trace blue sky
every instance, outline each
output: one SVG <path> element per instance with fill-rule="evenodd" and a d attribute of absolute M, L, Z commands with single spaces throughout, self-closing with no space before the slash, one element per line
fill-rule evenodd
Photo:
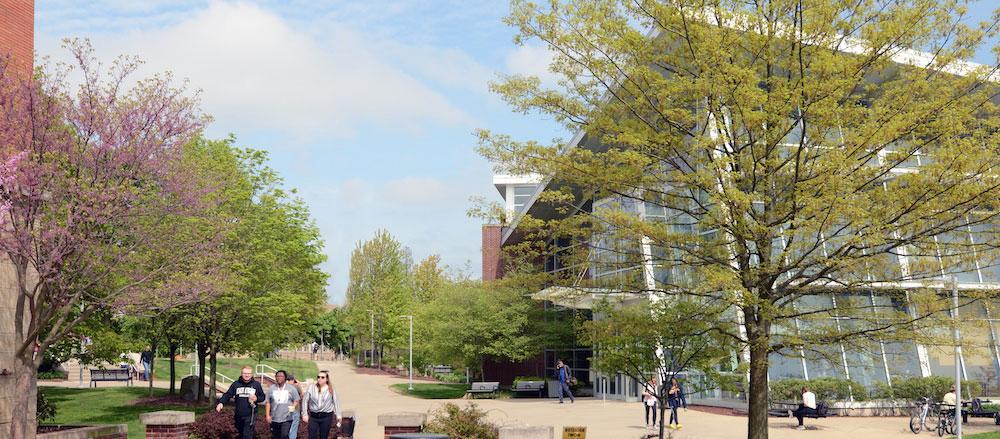
<path fill-rule="evenodd" d="M 214 138 L 234 133 L 240 145 L 269 150 L 274 166 L 307 202 L 325 240 L 328 259 L 324 268 L 331 276 L 327 294 L 332 302 L 343 302 L 350 254 L 357 242 L 371 237 L 377 229 L 386 228 L 413 251 L 415 261 L 438 253 L 450 267 L 480 276 L 480 220 L 465 216 L 473 195 L 500 200 L 492 185 L 490 165 L 475 153 L 473 129 L 482 128 L 538 140 L 569 137 L 558 125 L 537 116 L 515 114 L 486 88 L 498 73 L 534 74 L 549 82 L 547 51 L 539 45 L 520 47 L 512 45 L 513 30 L 500 23 L 507 10 L 507 1 L 411 0 L 323 1 L 319 0 L 259 1 L 151 0 L 37 0 L 36 5 L 36 52 L 60 61 L 67 57 L 59 42 L 64 37 L 90 37 L 101 59 L 109 60 L 120 54 L 138 55 L 146 61 L 145 74 L 169 70 L 202 90 L 203 108 L 215 118 L 207 133 Z M 994 6 L 984 1 L 970 9 L 971 19 L 984 18 Z M 991 62 L 985 50 L 976 61 Z"/>
<path fill-rule="evenodd" d="M 135 54 L 145 60 L 144 74 L 168 70 L 202 90 L 203 108 L 215 118 L 207 133 L 214 138 L 234 133 L 240 145 L 269 150 L 273 165 L 307 202 L 324 238 L 329 259 L 324 268 L 331 276 L 327 294 L 332 302 L 343 302 L 350 253 L 358 241 L 372 237 L 377 229 L 386 228 L 413 251 L 415 260 L 438 253 L 449 267 L 480 276 L 480 220 L 465 216 L 473 195 L 500 200 L 491 183 L 491 166 L 475 153 L 474 129 L 487 128 L 525 138 L 549 139 L 566 136 L 557 125 L 535 117 L 515 114 L 486 88 L 499 72 L 546 75 L 547 52 L 539 46 L 519 47 L 512 44 L 513 31 L 500 22 L 507 10 L 506 2 L 423 1 L 401 2 L 375 1 L 343 2 L 301 1 L 106 1 L 39 0 L 36 4 L 36 49 L 40 56 L 66 59 L 59 40 L 66 37 L 90 37 L 101 59 L 108 60 L 119 54 Z"/>

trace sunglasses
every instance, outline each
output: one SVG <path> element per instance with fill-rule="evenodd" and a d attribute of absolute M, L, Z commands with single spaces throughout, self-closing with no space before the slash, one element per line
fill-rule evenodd
<path fill-rule="evenodd" d="M 325 376 L 319 375 L 318 374 L 317 379 L 327 379 L 327 377 Z"/>

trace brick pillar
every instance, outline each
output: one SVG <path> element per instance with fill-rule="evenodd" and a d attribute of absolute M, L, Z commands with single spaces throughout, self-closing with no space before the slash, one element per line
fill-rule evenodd
<path fill-rule="evenodd" d="M 422 428 L 426 420 L 426 414 L 414 412 L 395 412 L 378 415 L 378 425 L 384 427 L 384 439 L 389 439 L 389 435 L 400 433 L 417 433 L 422 432 Z"/>
<path fill-rule="evenodd" d="M 488 224 L 482 226 L 482 280 L 487 281 L 501 279 L 503 276 L 502 247 L 501 242 L 503 234 L 503 226 L 494 224 Z"/>
<path fill-rule="evenodd" d="M 148 413 L 140 414 L 140 422 L 145 425 L 146 439 L 187 439 L 191 432 L 191 427 L 195 420 L 194 412 L 176 411 L 158 411 Z"/>

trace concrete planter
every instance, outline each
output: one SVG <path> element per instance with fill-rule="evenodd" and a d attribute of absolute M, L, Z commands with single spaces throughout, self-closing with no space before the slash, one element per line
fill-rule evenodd
<path fill-rule="evenodd" d="M 856 416 L 860 417 L 869 416 L 908 416 L 913 406 L 913 402 L 902 400 L 875 400 L 862 402 L 854 401 L 839 401 L 830 403 L 829 412 L 838 416 Z"/>
<path fill-rule="evenodd" d="M 123 424 L 114 424 L 112 425 L 84 426 L 41 426 L 44 427 L 60 427 L 60 430 L 36 434 L 36 439 L 127 439 L 127 425 Z"/>

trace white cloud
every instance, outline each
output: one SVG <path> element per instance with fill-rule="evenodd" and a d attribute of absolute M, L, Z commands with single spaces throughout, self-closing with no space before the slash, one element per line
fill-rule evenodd
<path fill-rule="evenodd" d="M 118 53 L 138 54 L 147 61 L 149 72 L 170 70 L 202 90 L 205 110 L 214 116 L 223 131 L 264 130 L 288 135 L 333 136 L 353 136 L 365 125 L 397 127 L 416 130 L 426 123 L 447 125 L 468 122 L 471 118 L 422 82 L 392 65 L 359 34 L 346 26 L 330 25 L 330 41 L 317 41 L 273 13 L 251 4 L 217 2 L 180 23 L 157 29 L 134 31 L 125 38 L 94 36 L 94 44 L 103 58 Z M 42 50 L 51 49 L 52 41 L 40 45 Z M 56 57 L 66 55 L 55 50 Z"/>
<path fill-rule="evenodd" d="M 506 66 L 509 73 L 538 77 L 544 87 L 555 87 L 559 78 L 558 76 L 550 71 L 549 67 L 554 57 L 554 53 L 546 46 L 532 45 L 523 45 L 518 47 L 507 55 L 506 60 Z"/>

